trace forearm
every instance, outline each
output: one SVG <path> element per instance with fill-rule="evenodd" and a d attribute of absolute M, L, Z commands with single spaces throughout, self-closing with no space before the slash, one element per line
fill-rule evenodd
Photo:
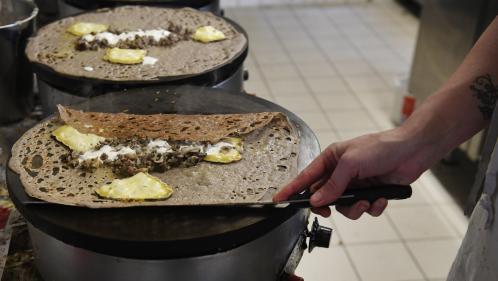
<path fill-rule="evenodd" d="M 418 149 L 424 149 L 432 155 L 427 157 L 428 161 L 435 161 L 488 125 L 498 94 L 494 82 L 498 80 L 498 22 L 496 18 L 491 24 L 472 49 L 456 72 L 447 80 L 437 92 L 428 98 L 398 130 L 405 138 L 410 140 L 411 144 Z"/>

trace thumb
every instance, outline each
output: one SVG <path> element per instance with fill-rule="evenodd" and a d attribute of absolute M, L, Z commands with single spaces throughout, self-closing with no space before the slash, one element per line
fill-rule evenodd
<path fill-rule="evenodd" d="M 347 187 L 352 179 L 357 175 L 357 167 L 352 161 L 347 159 L 341 158 L 329 179 L 312 195 L 311 199 L 311 203 L 314 207 L 318 207 L 326 205 L 334 201 L 342 195 L 344 191 Z"/>

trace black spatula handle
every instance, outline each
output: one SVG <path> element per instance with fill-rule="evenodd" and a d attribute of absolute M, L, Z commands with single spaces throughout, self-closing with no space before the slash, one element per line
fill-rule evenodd
<path fill-rule="evenodd" d="M 344 192 L 342 196 L 335 201 L 330 203 L 329 205 L 352 205 L 359 201 L 365 200 L 372 203 L 378 199 L 383 198 L 390 200 L 398 200 L 410 198 L 412 194 L 412 188 L 408 185 L 383 185 L 381 186 L 375 186 L 363 188 L 349 188 Z M 311 207 L 309 200 L 312 194 L 309 192 L 305 192 L 291 197 L 288 202 L 295 207 Z"/>
<path fill-rule="evenodd" d="M 372 203 L 378 199 L 383 198 L 390 200 L 400 200 L 410 198 L 412 194 L 412 190 L 411 186 L 401 185 L 385 185 L 383 186 L 369 187 L 367 188 L 349 189 L 345 191 L 341 197 L 337 200 L 331 203 L 331 205 L 351 205 L 359 201 L 364 200 L 368 201 Z"/>

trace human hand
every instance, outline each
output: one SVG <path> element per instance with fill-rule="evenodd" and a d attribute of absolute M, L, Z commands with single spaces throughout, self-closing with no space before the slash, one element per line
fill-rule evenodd
<path fill-rule="evenodd" d="M 321 215 L 327 217 L 331 213 L 329 207 L 323 207 L 339 198 L 348 186 L 361 187 L 384 184 L 409 184 L 419 177 L 432 163 L 433 157 L 424 152 L 397 130 L 392 130 L 363 136 L 350 140 L 331 144 L 307 167 L 292 181 L 274 196 L 274 202 L 282 201 L 297 193 L 308 188 L 314 193 L 311 198 L 312 210 Z M 381 198 L 371 204 L 367 201 L 360 201 L 351 206 L 336 206 L 337 210 L 350 219 L 357 219 L 366 212 L 373 216 L 380 216 L 387 206 L 387 199 Z"/>

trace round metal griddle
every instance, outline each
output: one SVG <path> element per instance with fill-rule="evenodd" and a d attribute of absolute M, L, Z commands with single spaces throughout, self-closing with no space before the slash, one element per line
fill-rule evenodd
<path fill-rule="evenodd" d="M 219 0 L 61 0 L 67 3 L 84 10 L 94 9 L 108 7 L 112 7 L 124 5 L 156 5 L 176 7 L 190 7 L 198 9 L 210 5 L 217 4 L 219 7 Z"/>
<path fill-rule="evenodd" d="M 116 209 L 94 209 L 44 204 L 38 205 L 24 204 L 22 198 L 24 190 L 17 175 L 9 170 L 7 174 L 7 183 L 13 202 L 27 220 L 37 228 L 63 242 L 100 253 L 116 256 L 142 259 L 159 259 L 188 257 L 212 254 L 232 249 L 256 239 L 262 236 L 298 213 L 300 209 L 265 207 L 242 207 L 238 208 L 220 207 L 147 207 Z M 309 127 L 294 114 L 275 104 L 260 98 L 247 94 L 237 95 L 217 89 L 190 86 L 172 87 L 162 87 L 138 89 L 123 92 L 112 93 L 94 98 L 76 107 L 87 111 L 110 112 L 121 112 L 125 110 L 130 113 L 139 114 L 173 113 L 184 114 L 247 113 L 253 112 L 274 111 L 284 112 L 294 124 L 300 134 L 300 152 L 298 160 L 299 169 L 304 168 L 320 151 L 318 141 Z"/>
<path fill-rule="evenodd" d="M 113 81 L 102 79 L 80 77 L 63 74 L 55 71 L 50 67 L 44 64 L 36 62 L 30 62 L 33 70 L 39 78 L 54 88 L 64 92 L 70 93 L 73 95 L 84 97 L 90 97 L 104 94 L 113 91 L 118 91 L 126 89 L 141 88 L 148 86 L 161 85 L 181 85 L 214 86 L 228 79 L 241 68 L 248 54 L 248 37 L 247 32 L 238 24 L 229 18 L 223 18 L 228 22 L 238 31 L 246 36 L 246 43 L 243 49 L 230 60 L 213 68 L 200 73 L 195 74 L 159 77 L 154 80 L 145 80 Z"/>

